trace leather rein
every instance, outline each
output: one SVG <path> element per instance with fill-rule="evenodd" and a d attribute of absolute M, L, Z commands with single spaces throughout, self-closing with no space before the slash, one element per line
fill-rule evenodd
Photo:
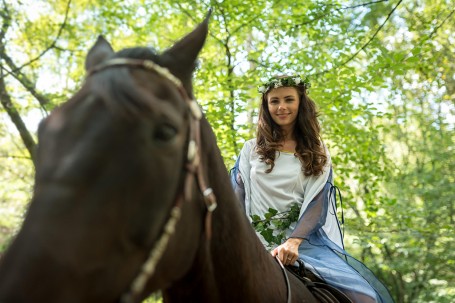
<path fill-rule="evenodd" d="M 201 109 L 195 100 L 190 98 L 181 81 L 176 77 L 167 69 L 149 60 L 125 58 L 115 58 L 96 66 L 87 72 L 87 77 L 105 69 L 115 67 L 121 67 L 140 68 L 155 72 L 175 85 L 181 95 L 187 104 L 190 112 L 189 119 L 188 144 L 183 187 L 183 191 L 178 194 L 176 198 L 168 219 L 163 227 L 163 231 L 159 238 L 151 249 L 148 257 L 142 265 L 140 271 L 133 280 L 128 291 L 121 296 L 120 303 L 134 303 L 143 292 L 147 282 L 153 275 L 157 265 L 167 247 L 170 238 L 174 233 L 176 225 L 181 215 L 181 208 L 184 202 L 191 200 L 193 182 L 196 177 L 199 190 L 203 195 L 207 210 L 205 220 L 205 228 L 206 238 L 210 241 L 212 229 L 212 213 L 216 209 L 217 205 L 216 197 L 212 189 L 207 184 L 205 179 L 203 166 L 201 161 L 200 150 L 201 142 L 200 125 L 200 121 L 203 115 Z M 290 302 L 291 292 L 289 281 L 285 269 L 279 260 L 277 259 L 283 271 L 287 288 L 288 302 Z"/>

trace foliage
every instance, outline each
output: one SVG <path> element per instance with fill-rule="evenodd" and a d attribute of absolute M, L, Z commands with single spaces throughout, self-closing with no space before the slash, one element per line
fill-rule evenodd
<path fill-rule="evenodd" d="M 15 233 L 23 220 L 24 210 L 26 203 L 29 199 L 31 191 L 31 181 L 33 174 L 33 169 L 30 163 L 30 159 L 19 141 L 15 136 L 7 133 L 7 129 L 0 128 L 0 167 L 1 167 L 0 182 L 0 255 L 9 243 L 11 235 Z"/>
<path fill-rule="evenodd" d="M 161 296 L 160 292 L 158 292 L 153 294 L 143 301 L 143 303 L 162 303 L 163 301 L 162 297 Z"/>
<path fill-rule="evenodd" d="M 133 1 L 5 0 L 0 3 L 0 179 L 0 250 L 4 248 L 19 226 L 32 192 L 34 151 L 38 121 L 73 94 L 84 80 L 84 57 L 99 34 L 103 34 L 117 50 L 128 46 L 149 45 L 159 51 L 164 50 L 203 19 L 209 8 L 213 9 L 210 25 L 210 35 L 203 50 L 194 79 L 195 94 L 214 130 L 227 168 L 232 167 L 244 141 L 253 137 L 258 111 L 259 95 L 256 90 L 258 85 L 275 75 L 300 74 L 311 77 L 310 96 L 318 103 L 324 140 L 329 147 L 335 172 L 335 184 L 342 189 L 345 206 L 347 248 L 349 252 L 366 263 L 388 286 L 397 302 L 451 302 L 455 300 L 455 275 L 453 271 L 455 206 L 454 185 L 455 57 L 455 11 L 450 0 L 305 1 L 259 0 L 254 2 L 206 0 Z M 263 225 L 264 231 L 272 227 Z"/>
<path fill-rule="evenodd" d="M 289 211 L 282 212 L 278 212 L 278 210 L 271 208 L 269 208 L 267 213 L 265 213 L 263 218 L 257 215 L 251 215 L 253 229 L 254 228 L 268 243 L 270 248 L 283 243 L 286 238 L 286 232 L 292 224 L 298 221 L 300 209 L 299 204 L 295 203 L 290 207 Z"/>

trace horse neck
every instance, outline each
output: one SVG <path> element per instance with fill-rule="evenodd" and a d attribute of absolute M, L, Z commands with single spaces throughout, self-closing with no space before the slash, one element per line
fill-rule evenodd
<path fill-rule="evenodd" d="M 191 268 L 184 277 L 175 283 L 168 289 L 163 291 L 164 302 L 285 302 L 288 295 L 286 282 L 281 268 L 277 262 L 263 246 L 249 222 L 231 186 L 230 180 L 214 135 L 207 121 L 203 118 L 202 131 L 203 144 L 202 149 L 205 153 L 202 159 L 208 186 L 212 187 L 217 198 L 218 206 L 215 210 L 212 217 L 211 238 L 202 237 L 196 256 L 192 262 Z M 302 283 L 292 275 L 288 275 L 292 290 L 292 302 L 317 302 Z"/>
<path fill-rule="evenodd" d="M 191 270 L 180 282 L 174 284 L 172 288 L 164 293 L 165 302 L 203 302 L 252 302 L 283 301 L 286 297 L 286 286 L 282 271 L 277 263 L 265 249 L 249 223 L 240 203 L 230 185 L 230 180 L 220 152 L 214 140 L 208 140 L 212 134 L 205 133 L 203 136 L 205 143 L 212 142 L 213 146 L 204 146 L 202 150 L 209 151 L 203 158 L 208 185 L 212 187 L 217 198 L 218 206 L 213 215 L 212 222 L 211 239 L 203 239 Z"/>
<path fill-rule="evenodd" d="M 281 300 L 285 297 L 286 293 L 283 275 L 278 265 L 260 241 L 249 222 L 241 204 L 230 186 L 230 180 L 223 162 L 213 165 L 225 173 L 217 172 L 217 178 L 211 178 L 214 182 L 214 190 L 219 200 L 219 208 L 214 216 L 213 229 L 213 239 L 211 242 L 211 250 L 215 271 L 221 271 L 217 278 L 222 286 L 226 279 L 235 284 L 230 292 L 233 296 L 238 289 L 243 289 L 246 293 L 244 295 L 251 296 L 252 301 L 257 301 L 262 302 L 270 300 L 275 293 Z M 264 288 L 258 287 L 263 281 L 269 279 L 274 283 L 266 283 Z M 243 295 L 235 298 L 231 301 L 237 301 L 243 299 Z M 266 293 L 265 297 L 261 297 Z"/>
<path fill-rule="evenodd" d="M 209 158 L 214 162 L 209 164 L 212 169 L 209 178 L 218 199 L 218 209 L 214 212 L 212 238 L 208 244 L 210 248 L 208 257 L 213 266 L 214 278 L 218 292 L 222 298 L 221 302 L 285 302 L 287 297 L 287 286 L 283 271 L 278 263 L 265 248 L 259 239 L 249 221 L 241 204 L 230 185 L 230 179 L 220 154 L 219 151 Z M 292 291 L 291 302 L 318 302 L 300 280 L 291 274 L 287 274 Z"/>

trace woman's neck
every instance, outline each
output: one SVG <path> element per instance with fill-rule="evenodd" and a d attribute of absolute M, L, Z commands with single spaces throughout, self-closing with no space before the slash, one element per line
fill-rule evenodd
<path fill-rule="evenodd" d="M 279 143 L 281 143 L 281 151 L 295 152 L 296 147 L 296 143 L 297 144 L 295 139 L 294 132 L 293 131 L 289 132 L 286 132 L 284 129 L 282 134 L 283 136 L 283 140 Z"/>
<path fill-rule="evenodd" d="M 282 142 L 280 151 L 293 152 L 293 154 L 296 150 L 296 141 L 294 140 L 286 140 Z"/>

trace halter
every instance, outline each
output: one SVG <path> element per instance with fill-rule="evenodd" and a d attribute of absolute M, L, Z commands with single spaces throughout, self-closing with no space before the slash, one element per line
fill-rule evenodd
<path fill-rule="evenodd" d="M 217 206 L 216 197 L 213 192 L 212 188 L 208 187 L 204 177 L 204 172 L 200 158 L 201 135 L 200 132 L 200 120 L 202 117 L 202 112 L 197 102 L 189 97 L 181 81 L 176 77 L 167 69 L 149 60 L 121 58 L 115 58 L 95 67 L 87 72 L 87 77 L 102 70 L 113 67 L 131 67 L 140 68 L 153 71 L 174 84 L 183 98 L 188 105 L 190 110 L 187 156 L 185 167 L 186 172 L 184 177 L 183 192 L 179 193 L 172 208 L 168 219 L 163 228 L 163 232 L 158 240 L 150 251 L 148 258 L 141 266 L 141 270 L 131 283 L 129 291 L 123 294 L 120 300 L 121 303 L 134 303 L 138 297 L 143 291 L 147 282 L 155 271 L 157 263 L 161 258 L 166 248 L 170 238 L 173 234 L 177 223 L 181 215 L 181 209 L 183 202 L 191 199 L 192 190 L 193 174 L 197 178 L 198 186 L 200 191 L 203 195 L 207 210 L 205 221 L 205 230 L 207 239 L 211 239 L 211 230 L 212 214 Z M 287 288 L 287 302 L 289 303 L 291 299 L 291 290 L 289 281 L 284 267 L 278 258 L 276 258 L 283 272 Z"/>
<path fill-rule="evenodd" d="M 107 68 L 118 67 L 127 67 L 140 68 L 156 72 L 156 73 L 174 84 L 185 101 L 188 105 L 190 110 L 187 155 L 185 166 L 185 173 L 183 186 L 183 190 L 177 196 L 167 221 L 164 225 L 162 234 L 151 249 L 148 257 L 142 265 L 140 271 L 133 280 L 128 291 L 122 295 L 120 303 L 133 303 L 143 291 L 148 280 L 154 273 L 158 262 L 161 258 L 166 248 L 170 238 L 174 233 L 176 225 L 181 216 L 181 208 L 183 203 L 190 200 L 192 195 L 193 175 L 197 178 L 198 187 L 204 198 L 207 210 L 205 221 L 205 230 L 207 239 L 211 239 L 211 229 L 212 214 L 217 206 L 216 198 L 211 188 L 207 186 L 205 179 L 204 172 L 200 158 L 201 137 L 200 132 L 200 120 L 202 117 L 202 112 L 199 106 L 195 100 L 190 98 L 181 81 L 176 77 L 167 69 L 149 60 L 122 58 L 115 58 L 96 66 L 88 72 L 87 77 Z"/>

